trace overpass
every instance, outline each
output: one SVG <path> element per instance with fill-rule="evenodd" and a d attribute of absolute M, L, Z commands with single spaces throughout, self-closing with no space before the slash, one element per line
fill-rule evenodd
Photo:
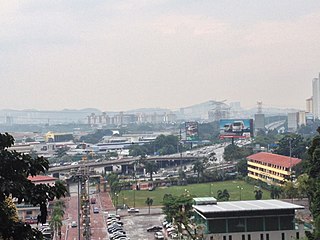
<path fill-rule="evenodd" d="M 271 130 L 271 131 L 275 129 L 277 129 L 284 125 L 285 124 L 285 120 L 281 120 L 281 121 L 272 122 L 272 123 L 266 125 L 265 127 L 267 130 Z"/>
<path fill-rule="evenodd" d="M 80 168 L 89 168 L 101 173 L 105 171 L 107 167 L 108 168 L 116 166 L 120 166 L 121 171 L 128 171 L 128 168 L 133 168 L 134 163 L 141 161 L 141 157 L 137 157 L 133 158 L 126 158 L 114 160 L 103 160 L 98 162 L 94 161 L 84 162 L 77 165 L 69 165 L 65 166 L 53 167 L 49 168 L 48 173 L 56 173 L 69 171 L 73 169 L 76 170 Z M 203 159 L 205 155 L 193 156 L 180 156 L 180 154 L 173 154 L 175 155 L 159 156 L 152 156 L 142 160 L 142 161 L 154 161 L 160 163 L 160 167 L 163 162 L 171 164 L 175 164 L 179 165 L 183 163 L 195 161 L 199 159 Z"/>

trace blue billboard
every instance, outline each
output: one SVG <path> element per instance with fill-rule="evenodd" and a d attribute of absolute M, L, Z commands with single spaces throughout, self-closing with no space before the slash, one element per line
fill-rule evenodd
<path fill-rule="evenodd" d="M 220 138 L 249 138 L 253 136 L 253 119 L 221 119 L 219 123 L 220 134 Z"/>

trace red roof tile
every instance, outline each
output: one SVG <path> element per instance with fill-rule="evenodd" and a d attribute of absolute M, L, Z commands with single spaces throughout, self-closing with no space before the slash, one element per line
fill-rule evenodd
<path fill-rule="evenodd" d="M 283 167 L 288 168 L 292 167 L 296 165 L 302 161 L 301 159 L 291 157 L 270 153 L 264 152 L 261 152 L 254 154 L 247 157 L 249 159 L 263 162 L 264 163 L 268 163 Z"/>
<path fill-rule="evenodd" d="M 29 175 L 28 180 L 31 180 L 33 182 L 39 182 L 54 181 L 58 179 L 53 177 L 47 176 L 38 175 L 33 177 L 31 175 L 30 177 Z"/>

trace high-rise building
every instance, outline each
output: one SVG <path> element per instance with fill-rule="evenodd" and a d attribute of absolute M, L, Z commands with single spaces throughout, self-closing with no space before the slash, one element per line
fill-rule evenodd
<path fill-rule="evenodd" d="M 320 79 L 318 78 L 314 78 L 312 83 L 313 97 L 312 95 L 313 102 L 312 100 L 313 109 L 313 113 L 315 118 L 319 118 L 320 116 Z M 320 78 L 320 73 L 319 76 Z"/>
<path fill-rule="evenodd" d="M 296 112 L 292 112 L 294 113 L 288 113 L 288 132 L 295 132 L 297 130 L 298 126 L 298 113 Z"/>
<path fill-rule="evenodd" d="M 311 96 L 310 98 L 306 99 L 306 113 L 313 113 L 313 100 Z"/>

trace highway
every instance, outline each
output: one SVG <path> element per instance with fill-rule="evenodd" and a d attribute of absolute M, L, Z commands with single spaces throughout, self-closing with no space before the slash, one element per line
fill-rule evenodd
<path fill-rule="evenodd" d="M 215 152 L 216 159 L 215 163 L 219 163 L 223 162 L 223 156 L 224 148 L 230 143 L 225 143 L 223 144 L 217 144 L 200 148 L 196 148 L 192 150 L 185 152 L 183 152 L 181 156 L 180 153 L 170 155 L 160 156 L 149 156 L 145 159 L 148 161 L 157 161 L 157 162 L 173 160 L 174 161 L 184 161 L 189 162 L 194 161 L 205 158 L 205 157 L 209 158 L 211 153 Z M 110 166 L 121 165 L 133 165 L 135 162 L 140 160 L 140 157 L 128 157 L 120 159 L 112 160 L 106 160 L 98 159 L 94 161 L 83 162 L 75 165 L 70 165 L 54 167 L 49 167 L 49 173 L 61 172 L 70 171 L 71 169 L 86 168 L 84 167 L 95 168 L 102 168 Z"/>

